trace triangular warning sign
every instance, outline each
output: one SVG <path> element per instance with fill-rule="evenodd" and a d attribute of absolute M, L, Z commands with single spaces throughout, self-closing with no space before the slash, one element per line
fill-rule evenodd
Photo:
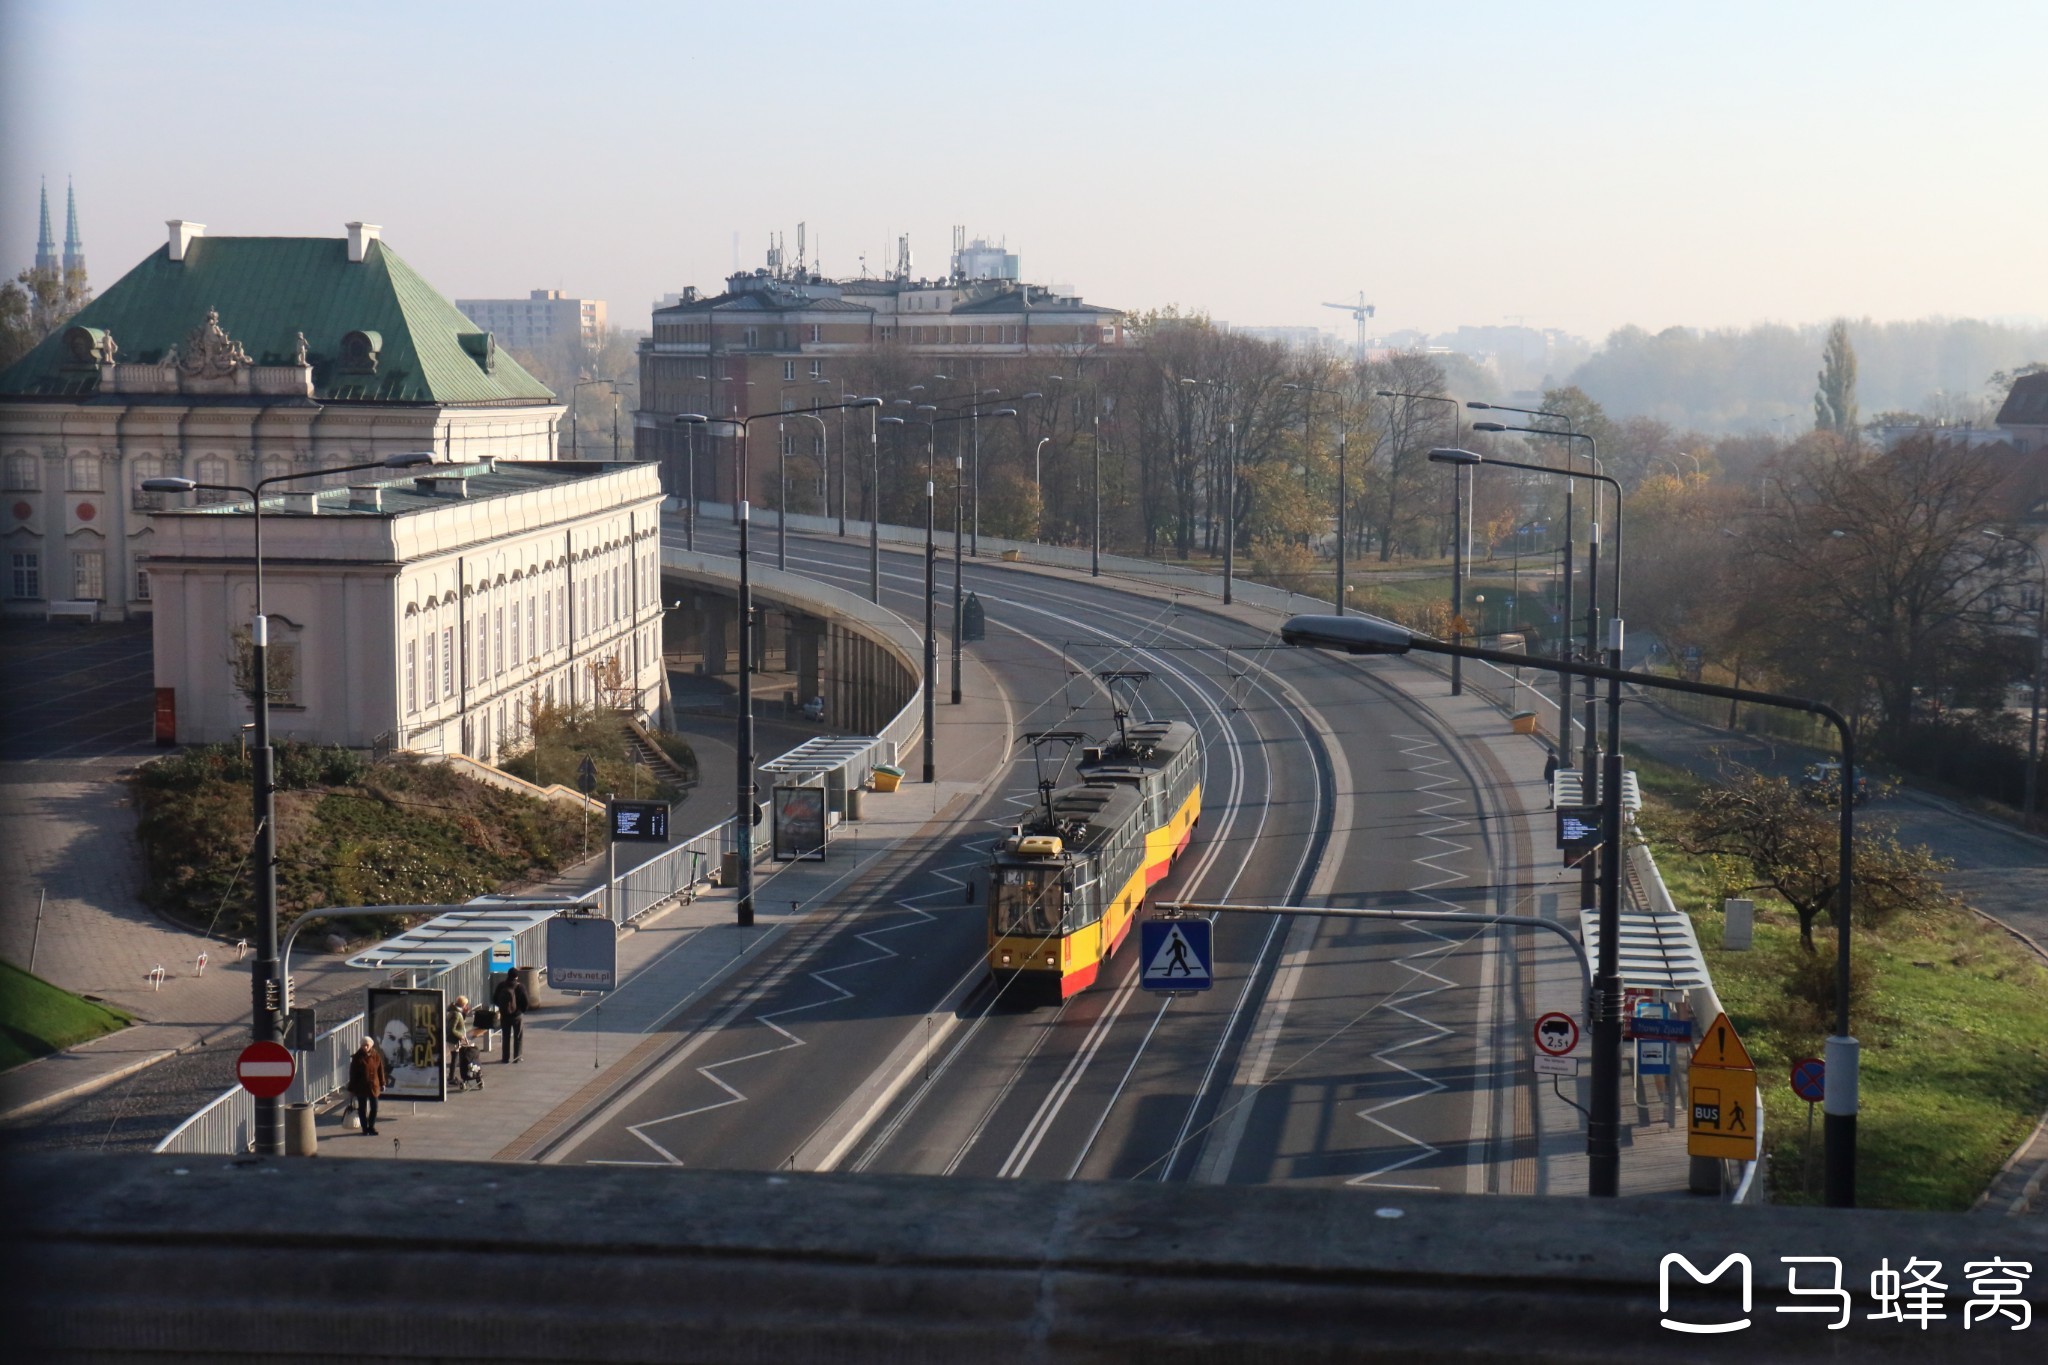
<path fill-rule="evenodd" d="M 1178 923 L 1170 926 L 1156 953 L 1145 969 L 1144 976 L 1147 981 L 1182 981 L 1206 983 L 1209 979 L 1209 970 Z"/>
<path fill-rule="evenodd" d="M 1754 1072 L 1756 1066 L 1725 1012 L 1716 1015 L 1695 1046 L 1691 1058 L 1691 1066 Z"/>

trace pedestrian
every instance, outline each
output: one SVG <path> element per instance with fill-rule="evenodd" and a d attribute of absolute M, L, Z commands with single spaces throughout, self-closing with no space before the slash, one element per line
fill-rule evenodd
<path fill-rule="evenodd" d="M 1555 808 L 1555 777 L 1560 765 L 1555 750 L 1551 750 L 1547 754 L 1544 770 L 1544 780 L 1547 797 L 1547 808 Z"/>
<path fill-rule="evenodd" d="M 451 1083 L 459 1084 L 461 1074 L 459 1052 L 470 1034 L 470 1003 L 466 996 L 458 995 L 446 1010 L 444 1035 L 446 1044 L 446 1057 L 448 1077 Z"/>
<path fill-rule="evenodd" d="M 389 1078 L 383 1056 L 371 1037 L 365 1036 L 350 1061 L 348 1091 L 357 1107 L 364 1135 L 376 1135 L 378 1100 Z"/>
<path fill-rule="evenodd" d="M 531 1004 L 529 996 L 518 978 L 517 970 L 509 970 L 494 991 L 493 1002 L 498 1007 L 503 1039 L 500 1064 L 519 1062 L 523 1045 L 523 1028 L 522 1017 Z"/>

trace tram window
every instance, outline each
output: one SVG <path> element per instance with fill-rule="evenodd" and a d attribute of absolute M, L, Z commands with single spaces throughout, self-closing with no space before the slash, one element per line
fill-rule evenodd
<path fill-rule="evenodd" d="M 1014 869 L 1004 869 L 995 889 L 995 911 L 998 933 L 1049 935 L 1060 931 L 1065 906 L 1061 885 L 1055 877 Z"/>

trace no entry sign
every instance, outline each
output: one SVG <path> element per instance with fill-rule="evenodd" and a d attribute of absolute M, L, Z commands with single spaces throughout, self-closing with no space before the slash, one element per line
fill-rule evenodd
<path fill-rule="evenodd" d="M 283 1046 L 274 1042 L 255 1042 L 240 1052 L 237 1063 L 237 1077 L 243 1088 L 258 1098 L 272 1098 L 282 1095 L 290 1085 L 295 1075 L 295 1064 L 292 1054 Z"/>

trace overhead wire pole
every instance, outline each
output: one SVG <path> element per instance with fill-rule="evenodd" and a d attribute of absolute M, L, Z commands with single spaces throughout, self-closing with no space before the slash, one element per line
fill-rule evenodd
<path fill-rule="evenodd" d="M 1856 744 L 1852 727 L 1836 709 L 1811 699 L 1697 682 L 1561 659 L 1549 659 L 1434 640 L 1377 618 L 1303 615 L 1289 619 L 1280 630 L 1283 643 L 1363 655 L 1398 655 L 1414 651 L 1466 658 L 1509 668 L 1533 668 L 1609 682 L 1616 696 L 1621 683 L 1821 715 L 1835 727 L 1841 743 L 1845 775 L 1855 773 Z M 1853 796 L 1846 775 L 1839 802 L 1834 1032 L 1826 1041 L 1825 1121 L 1826 1201 L 1831 1208 L 1855 1206 L 1856 1133 L 1859 1107 L 1860 1044 L 1849 1031 L 1853 910 Z M 1589 1193 L 1598 1198 L 1618 1195 L 1620 1113 L 1619 1109 L 1620 1021 L 1617 1009 L 1605 1021 L 1597 1011 L 1592 1032 L 1595 1054 L 1594 1113 L 1588 1127 Z M 1599 955 L 1595 973 L 1595 1004 L 1621 998 L 1619 967 L 1618 857 L 1607 860 L 1616 897 L 1602 901 L 1599 916 Z M 1621 825 L 1620 756 L 1610 753 L 1603 801 L 1602 838 L 1618 851 Z M 1602 1083 L 1602 1072 L 1612 1074 L 1614 1085 Z"/>
<path fill-rule="evenodd" d="M 1448 404 L 1452 408 L 1454 444 L 1462 432 L 1462 421 L 1458 401 L 1445 395 L 1388 390 L 1375 390 L 1376 396 L 1389 399 L 1399 398 L 1410 401 L 1425 401 Z M 1459 659 L 1453 656 L 1450 673 L 1451 695 L 1463 695 L 1462 665 Z M 1462 578 L 1459 568 L 1464 548 L 1459 536 L 1458 528 L 1454 524 L 1454 580 Z M 1456 497 L 1461 493 L 1463 485 L 1457 482 L 1462 476 L 1454 469 L 1454 523 L 1458 518 Z M 1461 610 L 1462 583 L 1454 581 L 1454 612 Z M 1454 639 L 1461 638 L 1461 633 L 1454 629 Z"/>
<path fill-rule="evenodd" d="M 253 832 L 253 906 L 256 923 L 256 954 L 251 971 L 251 1042 L 276 1042 L 282 1031 L 282 1015 L 289 1006 L 289 983 L 280 970 L 276 868 L 275 756 L 271 741 L 267 656 L 268 628 L 263 569 L 263 490 L 296 479 L 376 469 L 403 469 L 438 463 L 435 453 L 429 451 L 400 454 L 376 461 L 276 475 L 247 486 L 203 482 L 181 477 L 143 479 L 138 487 L 145 492 L 186 493 L 201 489 L 244 494 L 251 504 L 254 611 L 251 622 L 248 688 L 253 714 L 251 793 Z M 284 1155 L 285 1146 L 279 1096 L 255 1096 L 253 1148 L 257 1155 Z"/>

